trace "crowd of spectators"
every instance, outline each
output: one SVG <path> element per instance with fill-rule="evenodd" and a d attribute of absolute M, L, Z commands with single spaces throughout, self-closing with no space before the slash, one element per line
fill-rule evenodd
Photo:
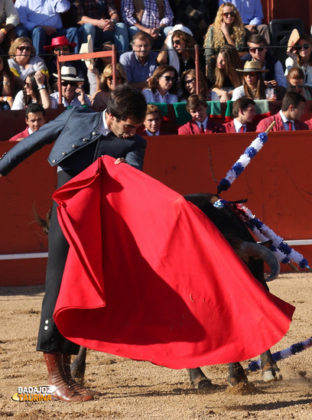
<path fill-rule="evenodd" d="M 43 110 L 57 108 L 60 99 L 64 107 L 81 106 L 100 111 L 105 109 L 109 94 L 114 89 L 112 65 L 109 58 L 84 61 L 69 61 L 61 65 L 61 100 L 57 89 L 58 75 L 56 69 L 57 54 L 66 55 L 83 51 L 97 51 L 111 49 L 115 43 L 118 57 L 115 85 L 127 83 L 134 87 L 141 89 L 148 103 L 171 104 L 184 101 L 191 120 L 187 126 L 180 127 L 179 133 L 216 132 L 234 130 L 238 132 L 250 130 L 251 124 L 250 118 L 255 115 L 254 100 L 282 101 L 288 93 L 296 94 L 301 102 L 312 99 L 312 37 L 307 34 L 293 33 L 289 42 L 285 64 L 278 60 L 270 47 L 270 36 L 268 25 L 264 25 L 261 0 L 216 0 L 210 1 L 154 0 L 89 0 L 1 0 L 0 8 L 0 110 L 27 110 L 31 104 L 39 104 Z M 230 100 L 236 101 L 233 107 L 234 122 L 219 128 L 207 119 L 207 101 L 226 102 Z M 155 124 L 162 112 L 152 107 L 145 128 L 147 134 L 161 132 L 160 124 Z M 195 45 L 199 47 L 199 92 L 196 96 Z M 302 127 L 293 120 L 291 126 L 294 130 Z M 279 125 L 289 130 L 289 124 Z"/>

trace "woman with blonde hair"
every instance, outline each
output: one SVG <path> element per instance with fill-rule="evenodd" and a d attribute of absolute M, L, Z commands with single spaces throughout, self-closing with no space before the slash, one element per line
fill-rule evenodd
<path fill-rule="evenodd" d="M 156 68 L 154 72 L 148 81 L 148 89 L 144 89 L 142 92 L 145 98 L 147 103 L 165 103 L 170 104 L 178 102 L 177 92 L 177 88 L 178 74 L 175 68 L 169 65 L 163 64 Z"/>
<path fill-rule="evenodd" d="M 40 57 L 36 56 L 35 49 L 30 38 L 26 37 L 18 37 L 11 45 L 9 51 L 9 58 L 8 62 L 11 72 L 17 77 L 25 81 L 26 77 L 31 73 L 35 72 L 39 70 L 48 77 L 48 71 L 44 61 Z"/>
<path fill-rule="evenodd" d="M 263 72 L 267 72 L 269 70 L 263 70 L 260 62 L 256 61 L 246 61 L 243 69 L 235 69 L 243 74 L 243 84 L 233 90 L 232 98 L 233 102 L 241 97 L 246 96 L 254 100 L 257 99 L 266 99 L 265 87 L 262 75 Z"/>
<path fill-rule="evenodd" d="M 240 15 L 236 7 L 232 3 L 226 2 L 219 7 L 214 23 L 209 26 L 205 36 L 204 43 L 206 62 L 208 65 L 208 58 L 216 54 L 218 50 L 226 45 L 229 45 L 239 49 L 246 45 L 246 31 Z"/>
<path fill-rule="evenodd" d="M 111 92 L 113 89 L 113 68 L 111 63 L 106 65 L 103 71 L 99 81 L 99 91 L 96 92 L 91 101 L 93 109 L 97 111 L 102 111 L 106 109 L 107 101 Z M 116 66 L 116 86 L 127 83 L 127 78 L 123 68 L 121 64 L 117 63 Z"/>
<path fill-rule="evenodd" d="M 212 90 L 221 102 L 225 102 L 231 99 L 232 95 L 233 89 L 241 85 L 242 81 L 242 77 L 240 73 L 235 70 L 242 68 L 242 63 L 235 48 L 228 46 L 223 46 L 220 50 L 215 58 L 211 58 L 207 76 L 210 86 L 212 86 Z"/>

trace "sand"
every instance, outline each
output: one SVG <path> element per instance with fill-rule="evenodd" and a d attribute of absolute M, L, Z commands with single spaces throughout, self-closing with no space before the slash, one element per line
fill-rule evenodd
<path fill-rule="evenodd" d="M 69 403 L 57 401 L 18 402 L 11 399 L 19 387 L 47 385 L 47 374 L 41 353 L 35 352 L 36 340 L 43 289 L 42 287 L 34 287 L 10 288 L 0 288 L 1 315 L 0 344 L 0 419 L 8 418 L 33 420 L 42 419 L 166 419 L 284 419 L 312 419 L 312 347 L 279 363 L 283 379 L 277 382 L 265 383 L 261 380 L 261 374 L 257 372 L 249 375 L 251 386 L 249 390 L 228 388 L 226 384 L 227 366 L 209 366 L 204 368 L 207 375 L 219 387 L 216 392 L 209 394 L 200 393 L 190 388 L 187 375 L 185 370 L 172 370 L 147 363 L 134 361 L 89 350 L 85 384 L 101 393 L 95 400 L 82 403 Z M 294 318 L 288 333 L 272 350 L 276 351 L 312 336 L 311 326 L 312 310 L 311 300 L 312 274 L 283 274 L 269 286 L 273 293 L 296 306 Z M 247 367 L 247 361 L 242 366 Z"/>

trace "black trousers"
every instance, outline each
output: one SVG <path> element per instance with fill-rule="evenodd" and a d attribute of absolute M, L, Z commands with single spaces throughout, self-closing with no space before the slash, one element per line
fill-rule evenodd
<path fill-rule="evenodd" d="M 59 352 L 71 354 L 78 354 L 79 346 L 66 339 L 61 335 L 56 326 L 53 319 L 53 314 L 60 288 L 69 246 L 63 234 L 57 219 L 57 206 L 54 201 L 52 210 L 50 228 L 48 238 L 48 258 L 46 274 L 45 289 L 45 294 L 42 305 L 42 310 L 37 345 L 37 350 L 49 353 Z M 73 177 L 62 171 L 58 173 L 58 183 L 57 188 L 63 185 Z"/>

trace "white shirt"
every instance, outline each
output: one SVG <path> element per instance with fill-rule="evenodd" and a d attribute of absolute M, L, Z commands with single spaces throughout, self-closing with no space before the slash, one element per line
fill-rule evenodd
<path fill-rule="evenodd" d="M 288 122 L 291 122 L 292 124 L 292 131 L 295 131 L 294 121 L 292 120 L 288 120 L 287 118 L 281 110 L 279 112 L 282 120 L 285 131 L 289 131 L 289 127 Z"/>
<path fill-rule="evenodd" d="M 236 133 L 239 133 L 242 126 L 244 126 L 244 132 L 246 132 L 246 124 L 242 124 L 239 120 L 235 118 L 234 121 L 234 125 Z"/>
<path fill-rule="evenodd" d="M 160 135 L 160 131 L 158 130 L 157 132 L 153 133 L 146 129 L 145 130 L 147 135 L 150 136 L 159 136 Z"/>
<path fill-rule="evenodd" d="M 204 129 L 204 131 L 205 131 L 207 127 L 208 119 L 208 115 L 203 122 L 196 121 L 196 120 L 194 121 L 198 126 L 201 131 L 201 129 L 202 125 Z"/>
<path fill-rule="evenodd" d="M 15 76 L 20 78 L 23 80 L 25 80 L 27 76 L 31 73 L 41 70 L 45 73 L 47 74 L 48 71 L 46 66 L 44 62 L 40 57 L 36 56 L 30 58 L 29 62 L 26 67 L 21 66 L 12 58 L 8 59 L 8 61 L 9 67 L 11 71 Z"/>
<path fill-rule="evenodd" d="M 157 103 L 161 103 L 172 104 L 178 102 L 178 98 L 176 94 L 171 94 L 168 92 L 163 96 L 160 94 L 158 90 L 154 93 L 151 89 L 144 89 L 142 92 L 145 98 L 147 103 L 152 103 L 150 102 Z"/>

